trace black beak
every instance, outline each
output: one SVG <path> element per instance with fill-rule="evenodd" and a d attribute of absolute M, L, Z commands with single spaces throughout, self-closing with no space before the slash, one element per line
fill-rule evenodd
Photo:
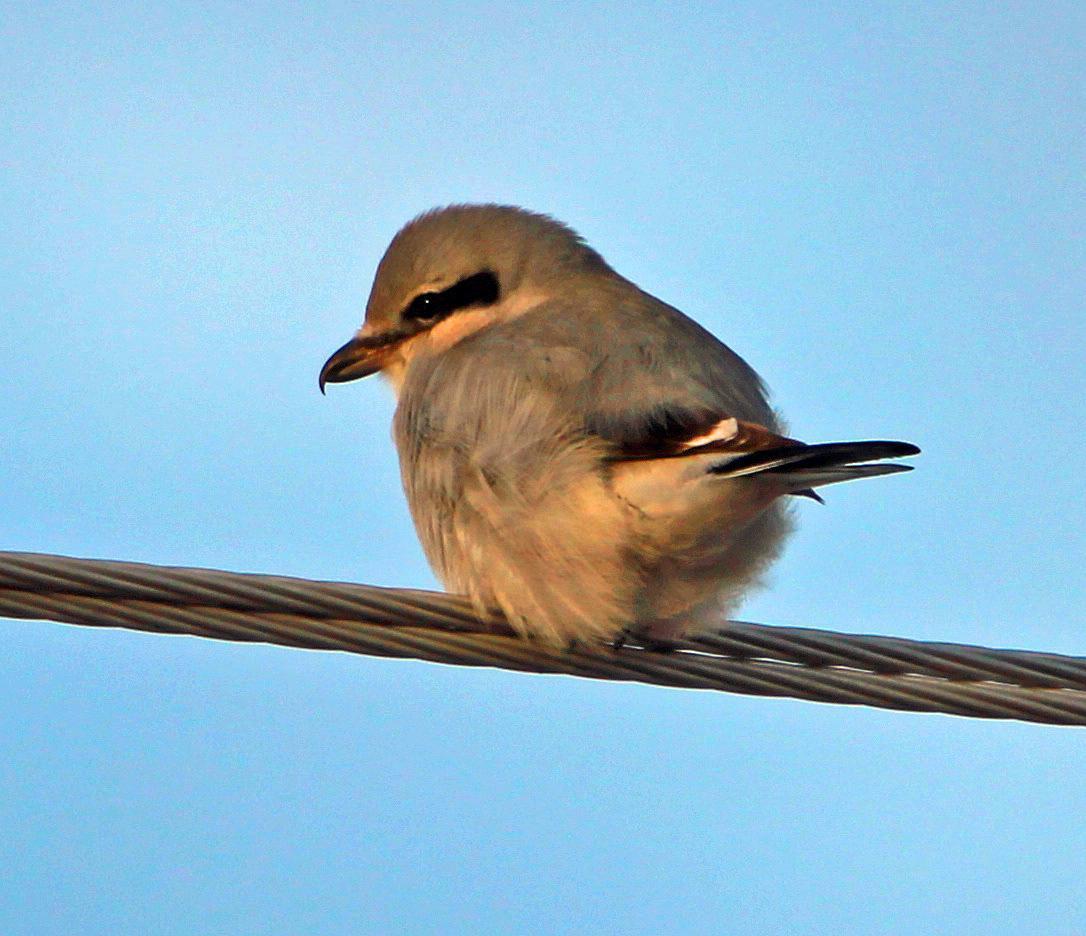
<path fill-rule="evenodd" d="M 325 363 L 319 375 L 319 387 L 323 394 L 327 383 L 341 383 L 363 378 L 379 371 L 387 364 L 402 336 L 376 336 L 357 337 L 348 342 L 336 351 Z"/>

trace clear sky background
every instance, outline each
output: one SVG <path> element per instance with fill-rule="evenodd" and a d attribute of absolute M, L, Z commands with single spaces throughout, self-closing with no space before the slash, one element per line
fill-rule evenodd
<path fill-rule="evenodd" d="M 805 4 L 15 4 L 0 11 L 0 548 L 432 587 L 405 508 L 389 433 L 392 393 L 377 380 L 317 394 L 318 367 L 357 328 L 375 265 L 394 230 L 420 210 L 452 201 L 499 200 L 549 212 L 575 226 L 620 272 L 703 322 L 759 368 L 796 434 L 808 440 L 907 438 L 925 449 L 914 474 L 829 489 L 826 507 L 800 502 L 801 527 L 767 588 L 742 609 L 747 620 L 1086 653 L 1086 323 L 1085 9 L 1081 3 Z M 3 620 L 0 676 L 0 931 L 7 934 L 581 933 L 1082 934 L 1086 926 L 1086 732 L 533 676 Z"/>

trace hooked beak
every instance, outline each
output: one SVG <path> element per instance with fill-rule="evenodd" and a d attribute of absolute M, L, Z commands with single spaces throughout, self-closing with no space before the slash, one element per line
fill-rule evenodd
<path fill-rule="evenodd" d="M 336 351 L 325 363 L 319 375 L 319 386 L 323 395 L 326 383 L 341 383 L 363 378 L 379 371 L 387 364 L 403 336 L 397 335 L 371 335 L 352 339 Z"/>

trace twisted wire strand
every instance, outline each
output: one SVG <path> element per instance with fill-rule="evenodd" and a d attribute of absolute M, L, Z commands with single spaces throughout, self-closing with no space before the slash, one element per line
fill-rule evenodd
<path fill-rule="evenodd" d="M 560 652 L 516 637 L 500 619 L 479 619 L 464 598 L 430 592 L 217 571 L 0 551 L 0 615 L 327 650 L 472 666 L 498 667 L 523 672 L 558 674 L 894 709 L 1086 726 L 1086 658 L 733 622 L 717 632 L 677 643 L 667 654 L 633 645 L 617 649 L 601 645 Z"/>

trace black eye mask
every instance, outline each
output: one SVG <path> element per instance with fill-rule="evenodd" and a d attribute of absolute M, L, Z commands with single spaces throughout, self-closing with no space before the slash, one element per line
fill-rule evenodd
<path fill-rule="evenodd" d="M 490 271 L 483 271 L 461 280 L 443 291 L 423 293 L 415 297 L 403 312 L 402 319 L 406 322 L 425 324 L 435 323 L 457 311 L 471 307 L 491 305 L 499 300 L 500 292 L 498 280 L 495 274 Z"/>

